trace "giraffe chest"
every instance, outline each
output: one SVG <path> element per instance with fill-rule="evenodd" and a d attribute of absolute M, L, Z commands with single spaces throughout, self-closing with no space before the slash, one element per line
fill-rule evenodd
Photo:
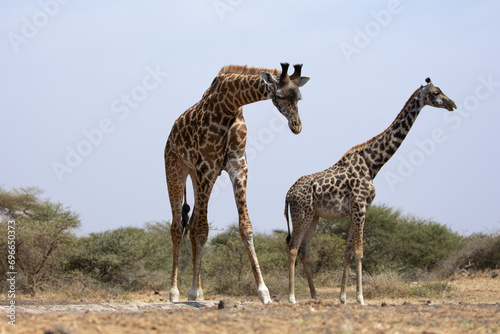
<path fill-rule="evenodd" d="M 223 168 L 230 145 L 231 133 L 235 119 L 215 112 L 199 110 L 194 108 L 189 110 L 178 119 L 174 125 L 169 139 L 173 144 L 176 153 L 190 169 L 195 170 L 201 163 L 208 164 L 211 168 L 220 170 Z"/>
<path fill-rule="evenodd" d="M 356 202 L 361 202 L 370 205 L 375 196 L 375 189 L 370 178 L 364 176 L 345 169 L 339 170 L 332 169 L 320 172 L 315 182 L 314 189 L 314 195 L 316 206 L 316 213 L 321 217 L 328 219 L 338 219 L 350 215 L 352 204 Z"/>

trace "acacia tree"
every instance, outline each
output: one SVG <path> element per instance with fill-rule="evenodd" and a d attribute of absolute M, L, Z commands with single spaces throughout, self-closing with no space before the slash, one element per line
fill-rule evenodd
<path fill-rule="evenodd" d="M 65 253 L 77 238 L 71 231 L 81 226 L 78 216 L 60 203 L 54 203 L 40 198 L 42 191 L 37 188 L 22 188 L 9 191 L 0 188 L 0 213 L 1 217 L 0 228 L 0 254 L 7 254 L 7 229 L 8 221 L 15 221 L 15 266 L 19 275 L 17 281 L 18 289 L 34 294 L 43 287 L 46 282 L 63 270 L 65 259 Z M 0 260 L 0 275 L 5 276 L 7 272 L 7 259 L 5 255 Z"/>

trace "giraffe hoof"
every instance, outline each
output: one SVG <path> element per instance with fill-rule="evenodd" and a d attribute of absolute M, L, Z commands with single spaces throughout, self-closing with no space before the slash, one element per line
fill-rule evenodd
<path fill-rule="evenodd" d="M 175 288 L 173 288 L 170 290 L 169 297 L 170 302 L 178 302 L 179 300 L 179 290 Z"/>
<path fill-rule="evenodd" d="M 361 305 L 365 305 L 363 295 L 361 294 L 357 294 L 356 298 L 357 302 Z"/>
<path fill-rule="evenodd" d="M 272 300 L 271 300 L 268 288 L 265 286 L 262 287 L 258 289 L 258 296 L 262 303 L 264 304 L 268 304 L 272 303 Z"/>
<path fill-rule="evenodd" d="M 344 304 L 345 306 L 346 302 L 346 296 L 341 296 L 339 300 L 340 300 L 341 304 Z"/>
<path fill-rule="evenodd" d="M 203 293 L 202 289 L 193 288 L 192 287 L 188 293 L 188 301 L 202 301 L 204 300 Z"/>
<path fill-rule="evenodd" d="M 290 304 L 296 304 L 296 300 L 294 296 L 290 296 L 288 300 Z"/>

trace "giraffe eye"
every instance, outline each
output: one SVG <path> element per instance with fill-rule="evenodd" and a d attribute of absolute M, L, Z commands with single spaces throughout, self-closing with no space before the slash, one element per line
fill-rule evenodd
<path fill-rule="evenodd" d="M 433 94 L 434 95 L 436 96 L 440 94 L 439 93 L 438 91 L 434 91 Z"/>

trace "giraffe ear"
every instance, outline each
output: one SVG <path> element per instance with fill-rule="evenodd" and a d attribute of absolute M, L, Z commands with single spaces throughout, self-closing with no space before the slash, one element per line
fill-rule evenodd
<path fill-rule="evenodd" d="M 297 86 L 301 87 L 305 85 L 310 79 L 310 77 L 301 77 L 299 83 L 299 85 Z"/>
<path fill-rule="evenodd" d="M 265 82 L 269 85 L 274 86 L 278 85 L 278 82 L 271 73 L 265 71 L 261 71 L 260 74 Z"/>

